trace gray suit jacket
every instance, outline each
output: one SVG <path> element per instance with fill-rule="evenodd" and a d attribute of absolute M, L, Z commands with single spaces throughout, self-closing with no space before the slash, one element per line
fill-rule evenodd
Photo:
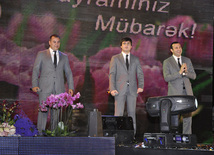
<path fill-rule="evenodd" d="M 39 52 L 37 55 L 34 65 L 33 69 L 32 80 L 32 87 L 38 87 L 41 89 L 42 93 L 52 93 L 54 88 L 57 94 L 65 92 L 64 81 L 64 73 L 65 73 L 67 80 L 68 84 L 68 88 L 74 90 L 73 79 L 72 73 L 70 68 L 69 61 L 67 55 L 59 51 L 59 61 L 56 69 L 52 61 L 49 49 L 47 49 L 47 50 Z"/>
<path fill-rule="evenodd" d="M 186 76 L 183 76 L 180 74 L 179 73 L 180 68 L 179 67 L 173 56 L 172 56 L 163 61 L 163 73 L 165 81 L 168 82 L 168 95 L 181 95 L 183 91 L 183 82 L 187 93 L 187 95 L 193 95 L 193 93 L 191 83 L 189 79 L 194 79 L 196 78 L 196 74 L 194 70 L 193 66 L 190 59 L 186 57 L 182 56 L 181 59 L 182 59 L 182 63 L 186 63 L 187 65 L 188 71 Z"/>
<path fill-rule="evenodd" d="M 127 82 L 129 82 L 129 90 L 132 95 L 137 96 L 137 88 L 143 88 L 144 86 L 144 75 L 139 61 L 138 57 L 134 56 L 135 55 L 130 54 L 130 59 L 129 70 L 127 70 L 124 59 L 122 53 L 121 53 L 112 57 L 110 64 L 109 79 L 109 87 L 110 91 L 115 90 L 116 90 L 120 93 L 117 95 L 123 95 L 126 93 L 127 87 Z M 138 83 L 138 87 L 137 87 L 137 83 Z"/>

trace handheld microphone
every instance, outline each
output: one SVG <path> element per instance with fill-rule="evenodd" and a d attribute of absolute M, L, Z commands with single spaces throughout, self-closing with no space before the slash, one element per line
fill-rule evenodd
<path fill-rule="evenodd" d="M 184 66 L 183 68 L 184 70 L 182 74 L 184 77 L 186 75 L 185 68 L 187 67 Z"/>
<path fill-rule="evenodd" d="M 182 74 L 184 77 L 186 74 L 184 70 Z M 185 66 L 184 69 L 185 71 Z"/>

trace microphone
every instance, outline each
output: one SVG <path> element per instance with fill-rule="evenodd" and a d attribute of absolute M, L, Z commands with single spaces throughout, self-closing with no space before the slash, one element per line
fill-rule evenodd
<path fill-rule="evenodd" d="M 184 77 L 186 74 L 184 70 L 182 74 Z M 183 69 L 185 70 L 185 66 Z"/>

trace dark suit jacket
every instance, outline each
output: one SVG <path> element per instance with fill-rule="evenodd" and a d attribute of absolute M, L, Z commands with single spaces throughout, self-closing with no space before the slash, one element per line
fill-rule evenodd
<path fill-rule="evenodd" d="M 129 70 L 127 70 L 124 59 L 122 53 L 121 53 L 112 57 L 110 64 L 109 79 L 109 87 L 110 91 L 115 90 L 116 90 L 120 93 L 117 95 L 123 95 L 126 93 L 127 87 L 127 82 L 129 82 L 129 90 L 132 95 L 137 96 L 137 88 L 143 88 L 144 86 L 144 75 L 139 61 L 138 57 L 134 56 L 135 55 L 130 54 L 130 61 Z M 137 87 L 137 83 L 138 83 L 138 87 Z"/>
<path fill-rule="evenodd" d="M 32 80 L 32 87 L 40 87 L 40 88 L 42 91 L 42 93 L 50 93 L 55 89 L 56 93 L 57 94 L 65 92 L 64 81 L 64 73 L 65 73 L 67 80 L 69 89 L 70 89 L 74 90 L 73 79 L 72 73 L 70 68 L 69 61 L 67 55 L 59 51 L 59 61 L 56 69 L 52 61 L 51 56 L 49 49 L 47 49 L 47 50 L 39 52 L 37 55 L 34 65 L 33 69 Z"/>
<path fill-rule="evenodd" d="M 163 73 L 165 81 L 168 82 L 168 95 L 181 95 L 183 91 L 183 82 L 187 93 L 187 95 L 193 95 L 193 93 L 191 83 L 189 79 L 194 79 L 196 78 L 196 74 L 194 70 L 193 66 L 190 59 L 186 57 L 182 56 L 181 58 L 183 63 L 185 63 L 187 64 L 188 72 L 186 76 L 183 76 L 180 74 L 179 73 L 180 68 L 179 67 L 173 56 L 172 56 L 163 61 Z"/>

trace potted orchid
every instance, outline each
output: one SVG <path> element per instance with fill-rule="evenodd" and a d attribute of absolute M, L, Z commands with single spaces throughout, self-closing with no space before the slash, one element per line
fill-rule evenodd
<path fill-rule="evenodd" d="M 81 109 L 85 107 L 80 103 L 74 103 L 75 100 L 80 98 L 80 94 L 79 92 L 73 96 L 72 96 L 66 92 L 64 93 L 63 93 L 56 95 L 51 94 L 49 97 L 47 97 L 46 101 L 43 101 L 41 106 L 40 104 L 40 110 L 43 111 L 47 111 L 48 107 L 50 108 L 59 109 L 65 107 L 71 106 L 73 110 L 74 109 Z"/>
<path fill-rule="evenodd" d="M 56 95 L 51 94 L 49 97 L 48 96 L 45 102 L 44 100 L 40 106 L 40 110 L 45 112 L 46 110 L 47 112 L 48 108 L 60 109 L 60 121 L 58 124 L 58 128 L 56 129 L 52 132 L 48 130 L 45 131 L 45 133 L 49 136 L 67 136 L 70 134 L 66 131 L 68 131 L 68 127 L 64 125 L 64 123 L 62 120 L 62 115 L 63 109 L 70 109 L 71 112 L 74 109 L 82 109 L 84 108 L 83 104 L 79 103 L 80 102 L 76 103 L 75 101 L 80 98 L 80 94 L 79 92 L 73 96 L 72 96 L 66 92 L 64 93 L 63 93 Z"/>

